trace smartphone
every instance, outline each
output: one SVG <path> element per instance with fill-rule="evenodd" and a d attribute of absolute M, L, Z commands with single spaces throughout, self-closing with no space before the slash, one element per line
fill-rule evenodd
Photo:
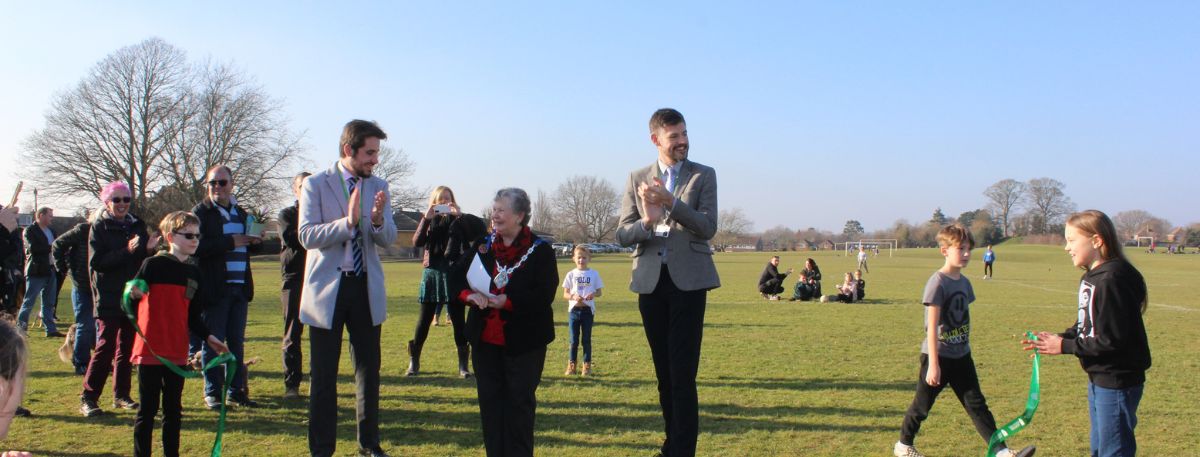
<path fill-rule="evenodd" d="M 443 204 L 439 204 L 434 206 L 434 214 L 446 214 L 450 213 L 450 209 L 449 205 Z"/>

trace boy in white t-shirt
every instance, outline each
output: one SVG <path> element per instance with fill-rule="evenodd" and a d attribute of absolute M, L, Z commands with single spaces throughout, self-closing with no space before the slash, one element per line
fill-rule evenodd
<path fill-rule="evenodd" d="M 595 298 L 601 296 L 603 283 L 597 271 L 587 268 L 591 258 L 591 252 L 586 246 L 578 245 L 573 250 L 573 260 L 577 267 L 566 274 L 562 285 L 564 292 L 563 297 L 568 300 L 568 323 L 570 338 L 569 361 L 565 374 L 568 376 L 576 374 L 577 355 L 580 339 L 582 333 L 583 359 L 582 376 L 592 375 L 591 352 L 591 332 L 594 321 L 595 307 Z"/>

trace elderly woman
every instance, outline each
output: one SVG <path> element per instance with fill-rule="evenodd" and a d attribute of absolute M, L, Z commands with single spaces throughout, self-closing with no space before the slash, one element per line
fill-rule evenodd
<path fill-rule="evenodd" d="M 107 376 L 112 372 L 114 396 L 113 407 L 135 410 L 140 406 L 130 398 L 132 368 L 130 360 L 135 330 L 120 307 L 125 283 L 134 277 L 145 258 L 153 252 L 161 238 L 157 235 L 152 237 L 148 234 L 145 222 L 129 212 L 132 200 L 130 189 L 124 182 L 113 182 L 103 188 L 100 197 L 105 205 L 93 221 L 89 237 L 88 265 L 95 304 L 97 341 L 84 378 L 80 411 L 86 418 L 102 414 L 98 401 Z"/>
<path fill-rule="evenodd" d="M 424 248 L 423 264 L 424 268 L 418 296 L 420 306 L 413 339 L 408 342 L 410 361 L 406 376 L 419 375 L 422 349 L 428 335 L 431 323 L 443 305 L 448 304 L 448 315 L 452 324 L 457 351 L 459 376 L 466 379 L 471 376 L 467 366 L 468 350 L 463 325 L 464 305 L 457 301 L 450 303 L 447 275 L 451 259 L 449 255 L 452 226 L 457 223 L 461 215 L 452 190 L 445 186 L 438 186 L 431 194 L 428 208 L 419 222 L 413 237 L 413 246 Z"/>
<path fill-rule="evenodd" d="M 530 219 L 530 199 L 524 190 L 506 187 L 495 195 L 491 215 L 492 233 L 476 242 L 453 266 L 454 289 L 459 300 L 471 306 L 467 321 L 467 336 L 474 350 L 473 357 L 485 446 L 487 456 L 533 456 L 536 388 L 540 381 L 548 345 L 554 338 L 552 307 L 560 280 L 552 246 L 533 234 L 527 225 Z M 485 290 L 472 290 L 465 279 L 467 267 L 476 255 L 492 280 Z"/>

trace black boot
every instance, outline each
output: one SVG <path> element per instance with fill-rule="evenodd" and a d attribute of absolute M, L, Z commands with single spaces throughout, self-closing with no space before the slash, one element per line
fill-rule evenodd
<path fill-rule="evenodd" d="M 467 379 L 473 376 L 468 369 L 468 365 L 469 349 L 468 345 L 465 344 L 457 346 L 458 364 L 460 378 Z"/>
<path fill-rule="evenodd" d="M 421 346 L 416 344 L 412 339 L 408 343 L 408 350 L 410 357 L 410 364 L 404 376 L 415 376 L 419 374 Z"/>

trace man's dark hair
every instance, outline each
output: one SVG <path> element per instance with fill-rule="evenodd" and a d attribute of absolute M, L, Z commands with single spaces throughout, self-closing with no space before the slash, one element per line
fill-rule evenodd
<path fill-rule="evenodd" d="M 655 132 L 658 129 L 667 126 L 672 126 L 685 123 L 683 115 L 675 109 L 669 108 L 663 108 L 656 111 L 652 116 L 649 122 L 649 126 L 651 133 Z"/>
<path fill-rule="evenodd" d="M 356 119 L 349 122 L 345 125 L 340 139 L 338 156 L 341 157 L 343 146 L 349 145 L 353 154 L 364 145 L 367 139 L 371 137 L 375 137 L 381 140 L 387 140 L 387 135 L 375 122 Z"/>

